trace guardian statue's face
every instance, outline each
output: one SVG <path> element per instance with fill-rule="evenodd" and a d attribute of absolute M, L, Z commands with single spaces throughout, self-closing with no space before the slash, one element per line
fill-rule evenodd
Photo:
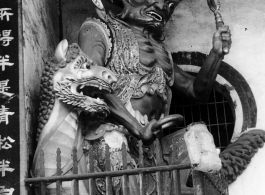
<path fill-rule="evenodd" d="M 149 26 L 159 28 L 163 28 L 166 23 L 169 19 L 175 8 L 181 0 L 123 0 L 124 7 L 122 12 L 121 17 L 125 22 L 131 25 L 146 27 Z"/>

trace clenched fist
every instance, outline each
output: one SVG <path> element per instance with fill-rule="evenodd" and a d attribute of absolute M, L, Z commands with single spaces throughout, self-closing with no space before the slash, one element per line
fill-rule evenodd
<path fill-rule="evenodd" d="M 222 57 L 229 52 L 229 50 L 231 46 L 232 41 L 231 38 L 231 33 L 229 27 L 224 25 L 217 28 L 219 29 L 214 33 L 213 38 L 213 52 L 217 54 Z"/>

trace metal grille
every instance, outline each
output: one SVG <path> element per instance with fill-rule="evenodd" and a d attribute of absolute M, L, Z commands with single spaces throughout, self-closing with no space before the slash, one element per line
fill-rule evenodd
<path fill-rule="evenodd" d="M 187 98 L 184 98 L 174 93 L 173 94 L 170 112 L 170 114 L 181 114 L 184 118 L 184 122 L 174 128 L 169 129 L 164 132 L 164 135 L 167 135 L 184 128 L 191 123 L 201 121 L 205 122 L 209 130 L 212 134 L 214 138 L 215 145 L 222 150 L 227 147 L 230 142 L 233 133 L 234 127 L 234 114 L 231 108 L 231 101 L 230 97 L 227 92 L 217 89 L 212 91 L 212 92 L 207 103 L 198 103 L 189 101 Z"/>

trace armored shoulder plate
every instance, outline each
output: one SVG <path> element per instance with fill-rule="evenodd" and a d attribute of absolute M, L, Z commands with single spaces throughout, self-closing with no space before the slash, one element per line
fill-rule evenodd
<path fill-rule="evenodd" d="M 83 50 L 82 46 L 82 42 L 85 41 L 89 41 L 83 39 L 92 39 L 91 41 L 97 42 L 98 40 L 95 39 L 99 39 L 100 41 L 100 43 L 104 44 L 104 47 L 106 47 L 106 51 L 104 56 L 104 63 L 105 65 L 109 63 L 108 62 L 112 54 L 113 48 L 113 37 L 112 32 L 108 25 L 104 20 L 92 18 L 87 18 L 81 26 L 80 31 L 80 32 L 85 31 L 89 32 L 90 33 L 86 36 L 81 37 L 79 33 L 79 44 Z"/>

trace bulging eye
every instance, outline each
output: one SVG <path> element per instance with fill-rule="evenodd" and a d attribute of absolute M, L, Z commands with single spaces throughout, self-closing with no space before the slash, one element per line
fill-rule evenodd
<path fill-rule="evenodd" d="M 175 7 L 175 3 L 170 2 L 169 4 L 168 2 L 168 7 L 170 8 L 174 8 Z"/>
<path fill-rule="evenodd" d="M 80 69 L 90 69 L 91 62 L 87 61 L 89 62 L 84 62 L 80 67 Z"/>
<path fill-rule="evenodd" d="M 145 0 L 129 0 L 130 3 L 137 6 L 138 5 L 143 5 L 145 2 Z"/>

